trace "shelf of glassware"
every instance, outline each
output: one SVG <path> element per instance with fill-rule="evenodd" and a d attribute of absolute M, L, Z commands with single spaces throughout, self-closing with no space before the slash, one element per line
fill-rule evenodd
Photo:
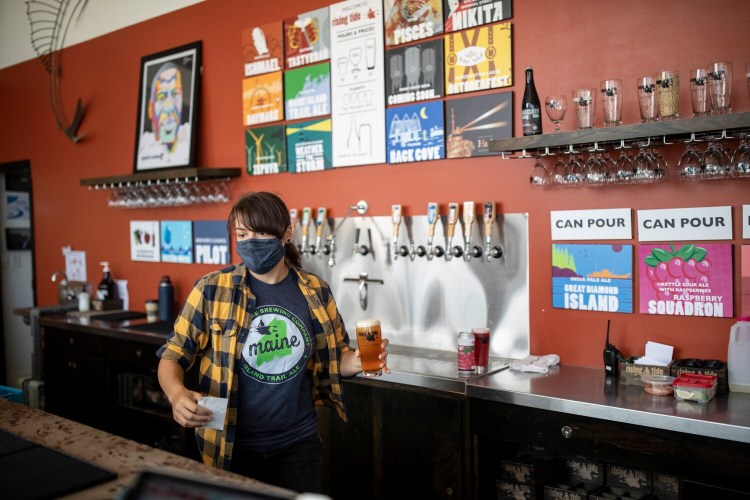
<path fill-rule="evenodd" d="M 660 137 L 688 136 L 692 134 L 743 129 L 750 129 L 750 112 L 728 114 L 625 125 L 613 127 L 585 129 L 571 132 L 561 132 L 532 136 L 518 137 L 489 141 L 489 151 L 497 153 L 511 153 L 519 151 L 526 151 L 530 153 L 541 148 L 563 147 L 596 143 L 601 144 Z"/>
<path fill-rule="evenodd" d="M 128 184 L 133 185 L 146 182 L 163 181 L 171 181 L 176 183 L 193 182 L 224 179 L 241 176 L 241 168 L 192 168 L 158 169 L 129 175 L 119 176 L 80 179 L 80 185 L 103 189 L 115 187 L 120 187 Z"/>

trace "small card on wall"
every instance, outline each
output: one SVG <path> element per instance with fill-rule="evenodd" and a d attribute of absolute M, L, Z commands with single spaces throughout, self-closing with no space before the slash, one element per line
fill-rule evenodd
<path fill-rule="evenodd" d="M 192 222 L 188 221 L 165 220 L 161 222 L 161 262 L 184 263 L 189 264 L 193 262 L 193 245 Z"/>
<path fill-rule="evenodd" d="M 282 25 L 280 21 L 258 26 L 253 26 L 241 32 L 242 49 L 245 77 L 283 70 L 283 58 Z"/>
<path fill-rule="evenodd" d="M 245 78 L 242 82 L 243 125 L 249 126 L 279 121 L 283 119 L 282 72 L 276 72 Z"/>
<path fill-rule="evenodd" d="M 750 316 L 750 245 L 742 245 L 741 252 L 741 315 L 746 316 Z"/>
<path fill-rule="evenodd" d="M 159 221 L 130 221 L 130 238 L 131 260 L 138 261 L 159 262 L 160 258 L 161 248 L 159 232 Z"/>

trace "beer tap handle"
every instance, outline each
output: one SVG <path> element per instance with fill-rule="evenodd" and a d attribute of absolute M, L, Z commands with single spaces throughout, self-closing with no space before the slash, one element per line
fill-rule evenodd
<path fill-rule="evenodd" d="M 311 220 L 311 213 L 312 211 L 310 207 L 303 208 L 301 221 L 302 229 L 302 236 L 301 251 L 303 254 L 307 254 L 309 250 L 307 245 L 309 237 L 309 227 Z"/>
<path fill-rule="evenodd" d="M 325 224 L 327 220 L 327 209 L 323 207 L 319 207 L 317 213 L 317 215 L 315 223 L 316 227 L 316 237 L 315 250 L 316 252 L 320 251 L 321 247 L 322 237 Z"/>
<path fill-rule="evenodd" d="M 491 245 L 492 228 L 496 217 L 496 205 L 494 201 L 486 201 L 484 204 L 484 212 L 483 216 L 485 235 L 485 248 L 486 258 L 488 262 L 492 260 L 491 249 L 490 245 Z"/>
<path fill-rule="evenodd" d="M 464 236 L 464 257 L 467 261 L 471 259 L 471 255 L 469 251 L 469 247 L 471 242 L 474 218 L 474 213 L 475 205 L 473 201 L 465 201 L 463 207 Z"/>
<path fill-rule="evenodd" d="M 448 204 L 447 227 L 447 252 L 446 257 L 449 261 L 453 256 L 453 252 L 452 245 L 453 239 L 455 232 L 455 227 L 458 221 L 459 215 L 459 207 L 458 203 L 453 202 Z"/>
<path fill-rule="evenodd" d="M 436 224 L 439 217 L 438 212 L 439 208 L 437 202 L 429 202 L 427 209 L 427 221 L 428 225 L 427 227 L 428 241 L 427 254 L 428 260 L 431 260 L 434 254 L 433 251 L 433 244 L 435 229 Z"/>
<path fill-rule="evenodd" d="M 398 258 L 399 253 L 397 248 L 398 240 L 402 218 L 402 208 L 400 204 L 393 204 L 391 208 L 392 208 L 392 215 L 393 233 L 392 240 L 393 252 L 393 256 L 394 260 Z"/>
<path fill-rule="evenodd" d="M 294 231 L 298 218 L 298 210 L 295 208 L 290 208 L 289 211 L 290 221 L 290 225 Z"/>

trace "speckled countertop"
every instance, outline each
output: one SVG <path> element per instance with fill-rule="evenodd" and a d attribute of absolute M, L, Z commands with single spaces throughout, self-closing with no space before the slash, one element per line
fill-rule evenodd
<path fill-rule="evenodd" d="M 224 485 L 238 486 L 259 493 L 266 493 L 291 498 L 295 496 L 293 492 L 225 471 L 213 468 L 185 457 L 151 447 L 86 426 L 61 417 L 0 398 L 0 429 L 28 440 L 92 464 L 117 474 L 117 479 L 73 494 L 64 498 L 87 499 L 112 499 L 133 483 L 141 470 L 154 469 L 164 472 L 172 472 L 211 482 L 220 482 Z"/>

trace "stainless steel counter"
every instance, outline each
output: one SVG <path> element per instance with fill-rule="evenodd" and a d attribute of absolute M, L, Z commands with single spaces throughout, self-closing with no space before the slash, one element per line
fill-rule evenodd
<path fill-rule="evenodd" d="M 719 395 L 706 405 L 677 400 L 672 396 L 655 396 L 645 393 L 642 387 L 620 384 L 617 380 L 605 378 L 603 370 L 577 367 L 560 366 L 552 368 L 548 374 L 516 372 L 508 370 L 467 382 L 467 393 L 469 397 L 536 408 L 618 422 L 741 442 L 750 444 L 750 394 L 734 393 Z"/>

